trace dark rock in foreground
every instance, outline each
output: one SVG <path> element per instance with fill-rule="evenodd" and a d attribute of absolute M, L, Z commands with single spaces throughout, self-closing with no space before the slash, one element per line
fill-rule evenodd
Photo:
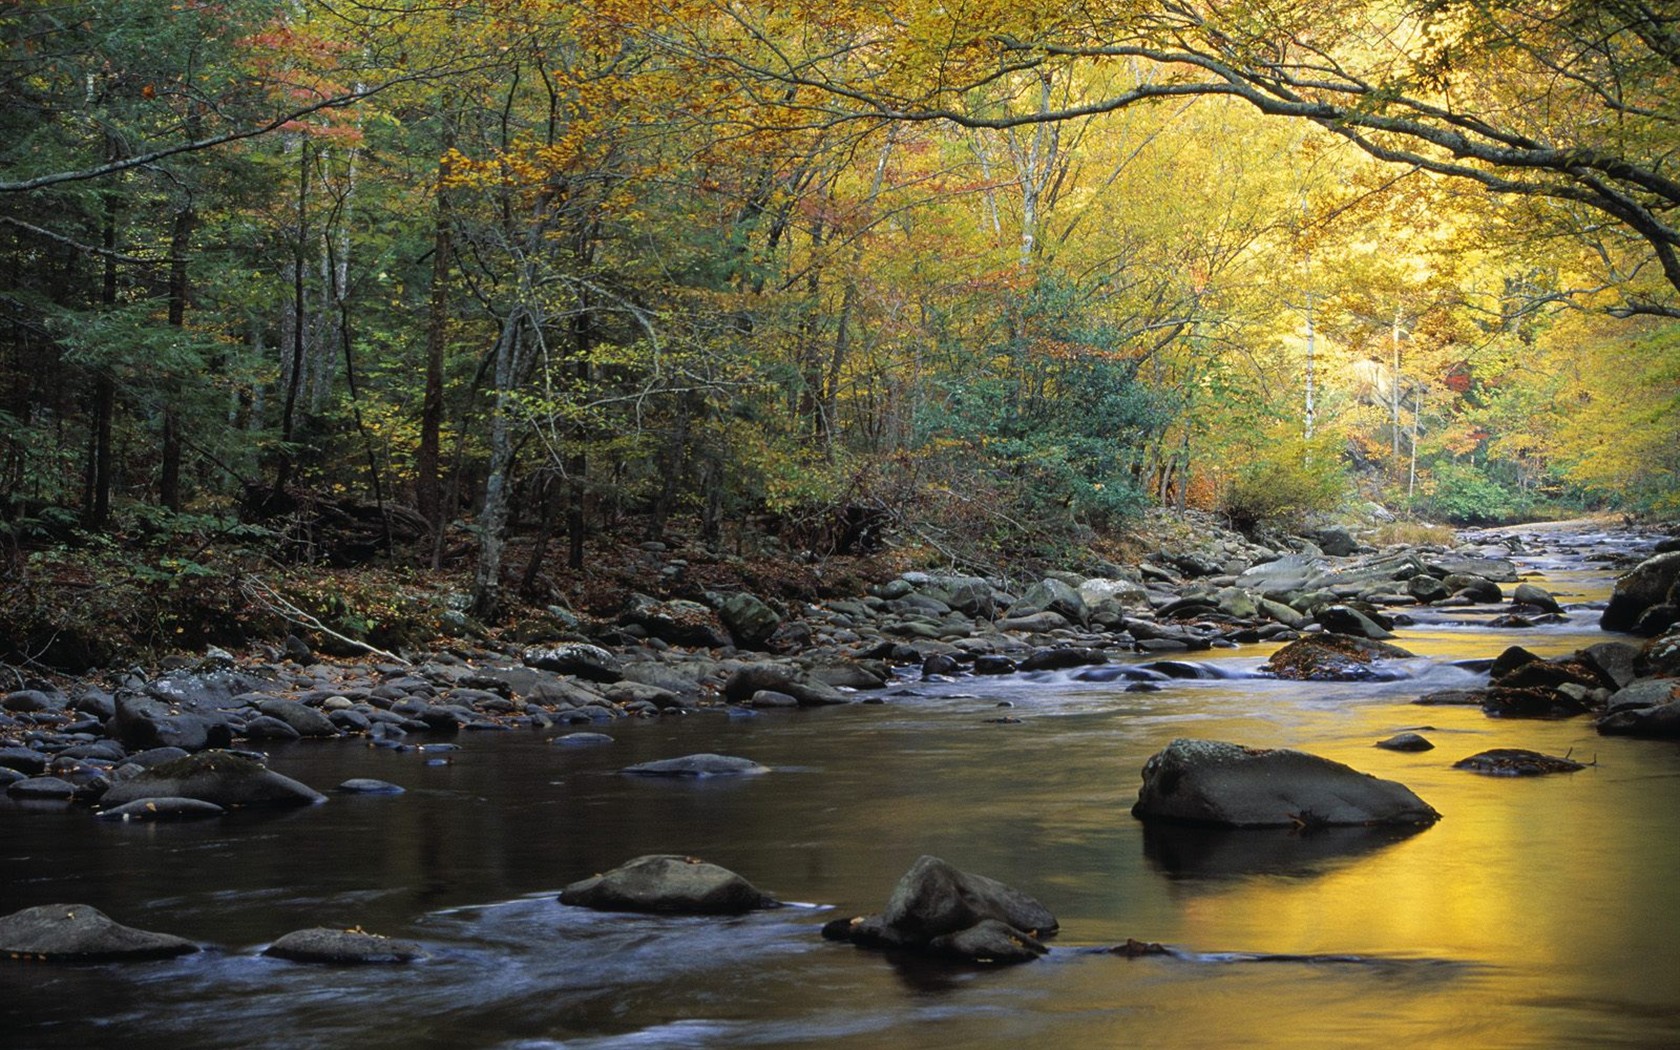
<path fill-rule="evenodd" d="M 105 805 L 116 805 L 151 797 L 179 797 L 196 799 L 226 807 L 254 805 L 302 805 L 325 801 L 325 797 L 302 783 L 271 770 L 251 758 L 223 750 L 208 750 L 160 764 L 130 778 L 118 782 L 102 797 Z"/>
<path fill-rule="evenodd" d="M 692 755 L 637 764 L 623 768 L 619 772 L 630 775 L 677 777 L 696 777 L 752 775 L 770 772 L 769 768 L 744 758 L 706 753 Z"/>
<path fill-rule="evenodd" d="M 1455 762 L 1453 768 L 1494 776 L 1531 776 L 1565 772 L 1574 772 L 1586 768 L 1584 764 L 1562 757 L 1550 756 L 1524 749 L 1491 749 Z"/>
<path fill-rule="evenodd" d="M 427 953 L 416 943 L 364 932 L 359 929 L 341 930 L 317 927 L 288 933 L 272 943 L 262 954 L 297 962 L 337 964 L 379 964 L 404 963 L 428 958 Z"/>
<path fill-rule="evenodd" d="M 151 959 L 172 957 L 199 951 L 198 946 L 182 938 L 123 926 L 96 909 L 84 904 L 51 904 L 25 909 L 0 918 L 0 953 L 15 958 L 47 961 L 80 962 Z"/>
<path fill-rule="evenodd" d="M 980 963 L 1008 963 L 1028 961 L 1048 953 L 1039 938 L 1054 934 L 1059 926 L 1053 914 L 1037 900 L 996 880 L 964 872 L 933 856 L 920 857 L 895 887 L 882 914 L 836 920 L 825 925 L 822 936 L 831 940 L 842 940 L 869 947 L 909 949 Z"/>
<path fill-rule="evenodd" d="M 684 914 L 739 914 L 754 910 L 779 906 L 779 902 L 734 872 L 696 858 L 673 855 L 649 855 L 633 859 L 608 872 L 567 885 L 559 896 L 560 903 L 602 910 Z"/>
<path fill-rule="evenodd" d="M 1441 815 L 1402 784 L 1379 779 L 1328 759 L 1289 749 L 1252 749 L 1217 741 L 1178 739 L 1146 762 L 1142 774 L 1144 783 L 1131 813 L 1139 819 L 1234 827 L 1312 827 L 1346 825 L 1413 825 L 1434 823 Z"/>

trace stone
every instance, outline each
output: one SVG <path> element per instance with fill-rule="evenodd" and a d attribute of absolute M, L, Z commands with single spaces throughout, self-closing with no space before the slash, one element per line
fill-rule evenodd
<path fill-rule="evenodd" d="M 1516 583 L 1519 578 L 1515 563 L 1506 559 L 1485 557 L 1447 552 L 1443 553 L 1427 553 L 1422 556 L 1423 565 L 1430 573 L 1444 578 L 1456 575 L 1480 577 L 1495 583 Z"/>
<path fill-rule="evenodd" d="M 232 741 L 232 731 L 218 712 L 214 717 L 183 710 L 179 705 L 125 688 L 117 692 L 114 699 L 114 713 L 107 731 L 128 749 L 139 749 L 172 746 L 191 752 L 211 747 L 223 747 Z"/>
<path fill-rule="evenodd" d="M 1305 681 L 1365 681 L 1398 678 L 1401 674 L 1384 671 L 1381 661 L 1410 658 L 1415 654 L 1385 642 L 1352 636 L 1326 633 L 1306 635 L 1287 644 L 1275 652 L 1261 669 L 1282 679 Z"/>
<path fill-rule="evenodd" d="M 1035 937 L 1003 922 L 987 918 L 965 929 L 933 938 L 927 946 L 931 952 L 981 964 L 1008 964 L 1026 962 L 1047 955 L 1050 949 Z"/>
<path fill-rule="evenodd" d="M 76 796 L 78 791 L 75 785 L 66 780 L 56 776 L 35 776 L 13 782 L 6 787 L 6 794 L 10 797 L 21 800 L 52 801 L 66 801 Z"/>
<path fill-rule="evenodd" d="M 770 690 L 794 696 L 802 706 L 818 706 L 851 702 L 847 695 L 830 685 L 809 679 L 791 665 L 775 663 L 745 665 L 733 672 L 725 682 L 723 692 L 727 699 L 737 702 L 744 701 L 760 690 Z"/>
<path fill-rule="evenodd" d="M 1347 825 L 1423 825 L 1435 823 L 1441 815 L 1403 785 L 1361 773 L 1341 763 L 1291 749 L 1251 749 L 1230 743 L 1180 738 L 1149 759 L 1142 770 L 1143 784 L 1131 813 L 1138 819 L 1230 827 L 1311 827 Z"/>
<path fill-rule="evenodd" d="M 405 789 L 398 785 L 382 780 L 374 778 L 351 778 L 342 782 L 337 786 L 337 790 L 347 793 L 393 795 L 405 793 Z"/>
<path fill-rule="evenodd" d="M 1347 605 L 1333 604 L 1320 608 L 1314 617 L 1329 633 L 1381 640 L 1393 638 L 1393 634 L 1369 616 Z"/>
<path fill-rule="evenodd" d="M 1680 550 L 1656 555 L 1647 559 L 1617 580 L 1608 603 L 1600 618 L 1601 629 L 1614 631 L 1631 631 L 1648 608 L 1663 603 L 1680 578 Z"/>
<path fill-rule="evenodd" d="M 1352 534 L 1345 526 L 1330 526 L 1314 530 L 1309 537 L 1327 557 L 1346 557 L 1355 553 L 1360 545 Z"/>
<path fill-rule="evenodd" d="M 357 964 L 389 964 L 406 963 L 428 958 L 427 953 L 416 943 L 365 932 L 358 928 L 347 930 L 316 927 L 292 932 L 277 939 L 264 950 L 264 955 L 296 962 L 342 965 Z"/>
<path fill-rule="evenodd" d="M 324 802 L 325 797 L 302 783 L 273 771 L 251 758 L 225 750 L 208 750 L 160 764 L 114 784 L 104 797 L 106 805 L 115 805 L 150 797 L 181 797 L 198 799 L 227 807 L 255 805 L 300 805 Z"/>
<path fill-rule="evenodd" d="M 697 858 L 674 855 L 649 855 L 636 858 L 604 873 L 566 885 L 559 896 L 560 903 L 602 910 L 703 915 L 736 914 L 779 906 L 779 902 L 736 873 Z"/>
<path fill-rule="evenodd" d="M 752 649 L 762 649 L 782 622 L 782 616 L 756 596 L 742 592 L 730 595 L 719 607 L 718 615 L 737 647 Z"/>
<path fill-rule="evenodd" d="M 1529 583 L 1519 583 L 1512 592 L 1512 600 L 1514 604 L 1534 607 L 1550 613 L 1562 613 L 1562 608 L 1552 594 L 1544 589 Z"/>
<path fill-rule="evenodd" d="M 622 663 L 612 653 L 598 646 L 585 643 L 566 643 L 559 646 L 526 648 L 521 655 L 521 660 L 527 666 L 574 676 L 592 681 L 605 683 L 616 682 L 623 677 Z"/>
<path fill-rule="evenodd" d="M 1038 648 L 1019 663 L 1020 672 L 1062 669 L 1107 663 L 1109 658 L 1104 650 L 1079 646 Z"/>
<path fill-rule="evenodd" d="M 171 935 L 141 930 L 119 924 L 97 909 L 84 904 L 51 904 L 24 909 L 0 918 L 0 953 L 18 959 L 76 963 L 167 958 L 199 951 L 198 945 Z"/>
<path fill-rule="evenodd" d="M 550 741 L 551 745 L 567 747 L 593 747 L 613 743 L 615 738 L 607 734 L 591 732 L 574 732 L 557 736 Z"/>
<path fill-rule="evenodd" d="M 1083 623 L 1087 620 L 1088 610 L 1078 591 L 1062 580 L 1051 578 L 1045 578 L 1027 588 L 1020 598 L 1019 604 L 1043 612 L 1054 613 L 1073 623 Z"/>
<path fill-rule="evenodd" d="M 1420 574 L 1407 581 L 1406 592 L 1421 604 L 1428 604 L 1449 598 L 1452 593 L 1441 579 L 1429 574 Z"/>
<path fill-rule="evenodd" d="M 1443 581 L 1444 586 L 1454 595 L 1478 604 L 1497 604 L 1504 602 L 1504 594 L 1497 583 L 1482 576 L 1469 574 L 1453 574 L 1445 577 Z"/>
<path fill-rule="evenodd" d="M 1491 749 L 1455 762 L 1453 768 L 1494 776 L 1532 776 L 1563 772 L 1574 772 L 1586 768 L 1583 764 L 1564 757 L 1550 756 L 1524 749 Z"/>
<path fill-rule="evenodd" d="M 1287 598 L 1290 594 L 1307 589 L 1308 583 L 1324 571 L 1326 564 L 1321 557 L 1298 554 L 1290 554 L 1272 561 L 1253 566 L 1237 576 L 1233 586 L 1276 600 Z"/>
<path fill-rule="evenodd" d="M 220 816 L 226 812 L 225 807 L 201 800 L 179 797 L 149 797 L 138 799 L 100 811 L 97 819 L 130 822 L 151 822 L 202 819 Z"/>
<path fill-rule="evenodd" d="M 770 768 L 744 758 L 707 753 L 702 753 L 680 757 L 647 762 L 625 767 L 618 772 L 630 775 L 672 777 L 697 777 L 755 775 L 769 772 Z"/>
<path fill-rule="evenodd" d="M 1407 731 L 1397 734 L 1378 742 L 1375 746 L 1383 749 L 1402 752 L 1421 752 L 1431 750 L 1436 746 L 1418 732 Z"/>
<path fill-rule="evenodd" d="M 960 870 L 937 857 L 926 855 L 919 858 L 896 884 L 881 915 L 884 922 L 911 943 L 926 943 L 933 938 L 965 930 L 986 919 L 995 920 L 1035 936 L 1053 934 L 1059 928 L 1055 916 L 1039 901 L 996 880 Z"/>
<path fill-rule="evenodd" d="M 1659 739 L 1671 739 L 1680 738 L 1680 701 L 1651 706 L 1620 710 L 1606 716 L 1598 722 L 1597 729 L 1600 734 Z"/>
<path fill-rule="evenodd" d="M 274 698 L 260 700 L 255 706 L 261 713 L 285 723 L 303 737 L 334 737 L 338 735 L 338 730 L 323 712 L 294 700 Z"/>

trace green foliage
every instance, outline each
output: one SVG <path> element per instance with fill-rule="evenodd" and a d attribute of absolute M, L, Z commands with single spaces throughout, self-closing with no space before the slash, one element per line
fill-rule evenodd
<path fill-rule="evenodd" d="M 1247 532 L 1261 526 L 1298 528 L 1309 515 L 1336 511 L 1347 498 L 1351 484 L 1345 469 L 1337 460 L 1330 440 L 1324 437 L 1310 443 L 1295 435 L 1279 435 L 1265 449 L 1237 468 L 1221 494 L 1219 508 L 1237 528 Z"/>
<path fill-rule="evenodd" d="M 1426 517 L 1461 525 L 1509 522 L 1523 517 L 1532 510 L 1533 502 L 1530 496 L 1503 483 L 1469 463 L 1444 459 L 1429 467 L 1413 509 Z"/>

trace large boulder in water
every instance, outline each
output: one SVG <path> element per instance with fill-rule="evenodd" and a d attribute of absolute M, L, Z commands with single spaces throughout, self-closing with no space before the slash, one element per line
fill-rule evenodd
<path fill-rule="evenodd" d="M 1680 580 L 1680 551 L 1657 555 L 1645 560 L 1617 581 L 1600 621 L 1600 625 L 1604 630 L 1629 631 L 1636 626 L 1647 609 L 1665 602 Z"/>
<path fill-rule="evenodd" d="M 526 648 L 521 655 L 522 663 L 526 666 L 574 676 L 592 681 L 609 683 L 621 680 L 624 676 L 622 663 L 612 653 L 600 647 L 585 643 L 567 643 L 555 646 Z"/>
<path fill-rule="evenodd" d="M 1402 648 L 1374 639 L 1325 632 L 1303 636 L 1278 649 L 1261 668 L 1279 678 L 1301 681 L 1355 681 L 1386 680 L 1402 677 L 1402 672 L 1383 669 L 1382 660 L 1411 658 L 1414 654 Z"/>
<path fill-rule="evenodd" d="M 0 918 L 0 954 L 15 958 L 59 962 L 86 962 L 166 958 L 199 951 L 198 946 L 179 937 L 122 926 L 94 907 L 83 904 L 52 904 L 25 909 Z"/>
<path fill-rule="evenodd" d="M 1142 770 L 1143 784 L 1131 813 L 1138 819 L 1233 827 L 1306 827 L 1352 825 L 1417 825 L 1435 823 L 1441 815 L 1403 785 L 1364 774 L 1340 763 L 1292 749 L 1252 749 L 1230 743 L 1180 738 L 1149 759 Z"/>
<path fill-rule="evenodd" d="M 294 779 L 275 772 L 254 759 L 224 750 L 208 750 L 160 764 L 134 776 L 115 783 L 102 799 L 103 805 L 114 806 L 144 798 L 169 797 L 196 799 L 225 807 L 256 805 L 297 805 L 324 802 L 325 796 Z"/>
<path fill-rule="evenodd" d="M 778 907 L 780 903 L 736 873 L 697 858 L 673 855 L 649 855 L 636 858 L 609 871 L 565 886 L 559 897 L 560 903 L 602 910 L 686 914 L 739 914 L 758 909 Z"/>
<path fill-rule="evenodd" d="M 823 935 L 830 940 L 844 940 L 865 946 L 911 949 L 983 963 L 1023 962 L 1048 952 L 1038 939 L 1055 933 L 1059 925 L 1053 914 L 1037 900 L 996 880 L 964 872 L 937 857 L 922 855 L 897 883 L 882 914 L 837 920 L 825 925 Z"/>
<path fill-rule="evenodd" d="M 231 742 L 233 732 L 223 716 L 218 713 L 202 714 L 182 709 L 179 705 L 131 690 L 119 690 L 114 699 L 114 714 L 107 727 L 108 734 L 131 750 L 165 747 L 177 747 L 187 751 L 196 751 L 211 747 L 221 747 Z"/>

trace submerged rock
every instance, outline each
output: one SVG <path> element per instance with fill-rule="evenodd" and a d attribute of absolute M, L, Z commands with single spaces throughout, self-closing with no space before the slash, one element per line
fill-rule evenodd
<path fill-rule="evenodd" d="M 1230 743 L 1180 738 L 1149 759 L 1142 770 L 1143 784 L 1131 813 L 1139 819 L 1234 827 L 1312 827 L 1346 825 L 1430 825 L 1441 815 L 1403 785 L 1361 773 L 1341 763 L 1291 749 L 1251 749 Z"/>
<path fill-rule="evenodd" d="M 1587 767 L 1583 764 L 1564 757 L 1548 756 L 1530 749 L 1489 749 L 1454 763 L 1453 768 L 1494 776 L 1530 776 L 1564 772 L 1575 772 Z"/>
<path fill-rule="evenodd" d="M 198 945 L 176 936 L 131 928 L 117 923 L 99 910 L 84 904 L 52 904 L 25 909 L 0 918 L 0 952 L 13 958 L 60 962 L 86 962 L 166 958 L 198 951 Z"/>
<path fill-rule="evenodd" d="M 1417 732 L 1409 731 L 1400 733 L 1378 742 L 1375 746 L 1388 750 L 1404 752 L 1419 752 L 1431 750 L 1436 746 L 1426 738 Z"/>
<path fill-rule="evenodd" d="M 560 903 L 602 910 L 686 914 L 739 914 L 758 909 L 778 907 L 780 903 L 736 873 L 697 858 L 674 855 L 646 855 L 627 862 L 610 871 L 566 886 L 559 896 Z"/>
<path fill-rule="evenodd" d="M 744 758 L 707 753 L 702 753 L 674 758 L 641 763 L 623 768 L 620 772 L 628 775 L 678 777 L 699 777 L 745 775 L 755 775 L 769 772 L 770 768 Z"/>
<path fill-rule="evenodd" d="M 384 964 L 405 963 L 424 959 L 429 956 L 418 944 L 366 932 L 359 929 L 342 930 L 316 927 L 292 932 L 279 938 L 264 950 L 265 955 L 297 962 L 336 964 Z"/>
<path fill-rule="evenodd" d="M 131 822 L 151 822 L 210 818 L 223 815 L 226 811 L 222 806 L 197 799 L 178 797 L 149 797 L 135 800 L 103 811 L 98 814 L 98 819 Z"/>

